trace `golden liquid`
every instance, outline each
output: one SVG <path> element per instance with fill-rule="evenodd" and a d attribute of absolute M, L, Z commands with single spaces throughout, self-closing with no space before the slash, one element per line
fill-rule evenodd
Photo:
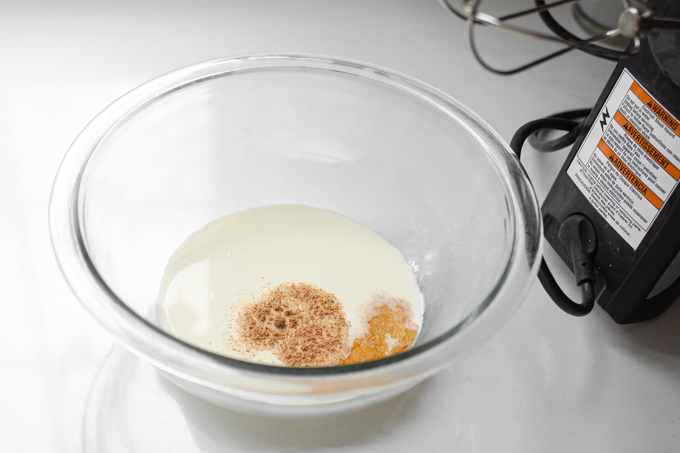
<path fill-rule="evenodd" d="M 379 313 L 369 320 L 370 331 L 363 337 L 355 340 L 350 355 L 339 364 L 344 365 L 366 362 L 379 359 L 400 353 L 410 348 L 416 339 L 417 331 L 406 327 L 410 317 L 404 308 L 400 306 L 393 307 L 388 305 L 383 305 L 378 309 Z"/>

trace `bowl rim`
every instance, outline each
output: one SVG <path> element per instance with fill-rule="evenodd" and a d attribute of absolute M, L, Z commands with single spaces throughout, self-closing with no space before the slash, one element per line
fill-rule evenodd
<path fill-rule="evenodd" d="M 161 368 L 194 381 L 204 381 L 208 375 L 236 370 L 260 375 L 326 378 L 404 366 L 418 357 L 429 356 L 429 363 L 441 362 L 436 368 L 440 368 L 453 361 L 452 357 L 433 357 L 443 345 L 463 336 L 488 313 L 501 294 L 507 299 L 508 284 L 520 282 L 518 289 L 511 291 L 513 297 L 522 298 L 530 286 L 527 275 L 536 275 L 542 249 L 542 225 L 539 205 L 528 177 L 515 155 L 495 131 L 473 112 L 450 96 L 411 77 L 374 65 L 352 60 L 310 54 L 256 54 L 215 59 L 181 68 L 151 80 L 126 93 L 107 107 L 89 123 L 77 137 L 64 157 L 54 181 L 49 208 L 50 231 L 54 252 L 63 275 L 77 297 L 93 317 L 129 349 Z M 505 185 L 508 196 L 512 243 L 508 261 L 496 283 L 481 303 L 452 328 L 437 337 L 400 354 L 369 362 L 334 367 L 300 368 L 276 366 L 244 361 L 213 353 L 182 341 L 149 322 L 125 304 L 105 282 L 90 259 L 81 232 L 81 183 L 88 161 L 105 135 L 123 120 L 161 97 L 191 85 L 243 71 L 272 69 L 293 68 L 306 70 L 329 71 L 368 79 L 389 85 L 436 107 L 464 128 L 486 151 Z M 514 300 L 514 309 L 500 311 L 506 318 L 516 310 L 519 302 Z M 423 371 L 413 369 L 404 373 L 422 375 Z M 492 334 L 485 334 L 479 341 L 488 339 Z M 114 305 L 103 309 L 100 303 Z M 138 329 L 145 330 L 142 337 Z"/>

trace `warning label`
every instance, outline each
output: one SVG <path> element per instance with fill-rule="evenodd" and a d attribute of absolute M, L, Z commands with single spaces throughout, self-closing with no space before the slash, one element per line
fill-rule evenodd
<path fill-rule="evenodd" d="M 678 120 L 671 115 L 637 83 L 628 71 L 624 70 L 567 171 L 572 180 L 590 202 L 607 221 L 633 248 L 637 248 L 680 180 L 680 141 Z"/>

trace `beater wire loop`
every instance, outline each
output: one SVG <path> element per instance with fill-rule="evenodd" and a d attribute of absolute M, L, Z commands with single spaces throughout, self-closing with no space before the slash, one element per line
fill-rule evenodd
<path fill-rule="evenodd" d="M 512 75 L 526 70 L 576 49 L 604 59 L 616 61 L 623 56 L 637 53 L 640 49 L 641 37 L 654 30 L 680 30 L 680 21 L 652 18 L 652 12 L 646 1 L 621 0 L 624 9 L 619 18 L 618 26 L 596 36 L 585 39 L 580 38 L 567 30 L 555 20 L 550 11 L 555 8 L 578 2 L 578 0 L 558 0 L 547 4 L 545 0 L 534 0 L 535 7 L 508 14 L 493 16 L 480 10 L 482 0 L 460 0 L 460 8 L 453 7 L 454 0 L 439 0 L 447 9 L 461 19 L 467 21 L 467 34 L 470 47 L 475 59 L 487 70 L 500 75 Z M 502 69 L 489 64 L 482 56 L 476 43 L 475 30 L 477 26 L 489 26 L 546 41 L 564 44 L 564 47 L 529 62 L 510 69 Z M 543 23 L 548 28 L 548 32 L 542 32 L 518 25 L 511 21 L 529 16 L 537 13 Z M 604 41 L 618 36 L 629 37 L 630 41 L 626 50 L 621 51 L 598 45 Z"/>

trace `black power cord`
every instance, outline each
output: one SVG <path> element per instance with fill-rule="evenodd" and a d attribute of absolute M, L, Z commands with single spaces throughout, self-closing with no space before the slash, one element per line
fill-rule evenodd
<path fill-rule="evenodd" d="M 595 290 L 596 272 L 593 260 L 597 246 L 597 237 L 595 229 L 591 222 L 584 216 L 577 214 L 569 217 L 561 225 L 558 234 L 566 253 L 571 259 L 577 285 L 581 290 L 581 303 L 572 300 L 565 294 L 555 280 L 544 259 L 542 259 L 538 273 L 539 280 L 549 296 L 564 311 L 575 316 L 584 316 L 592 311 L 595 301 Z M 538 150 L 548 152 L 564 148 L 574 143 L 580 131 L 583 127 L 583 120 L 575 122 L 575 119 L 588 117 L 589 109 L 584 109 L 559 113 L 550 117 L 532 121 L 519 128 L 510 142 L 510 146 L 520 159 L 523 145 L 530 137 L 534 137 L 532 145 Z M 556 139 L 543 141 L 537 138 L 536 133 L 546 130 L 560 130 L 568 133 Z"/>
<path fill-rule="evenodd" d="M 537 150 L 543 152 L 554 152 L 565 148 L 573 144 L 583 128 L 584 123 L 583 121 L 590 113 L 592 109 L 578 109 L 557 113 L 547 118 L 555 118 L 567 120 L 572 120 L 573 128 L 569 129 L 571 123 L 563 122 L 564 128 L 560 130 L 568 131 L 567 133 L 555 139 L 549 140 L 541 140 L 538 135 L 540 130 L 528 136 L 528 141 L 531 146 Z"/>
<path fill-rule="evenodd" d="M 563 311 L 575 316 L 584 316 L 592 311 L 595 301 L 595 291 L 596 271 L 593 260 L 597 246 L 597 234 L 590 220 L 579 214 L 574 214 L 564 220 L 558 230 L 558 236 L 561 241 L 566 255 L 570 257 L 577 284 L 581 290 L 581 302 L 577 303 L 569 298 L 562 290 L 554 278 L 544 259 L 542 259 L 538 273 L 539 280 L 549 296 Z M 549 117 L 531 121 L 518 129 L 509 145 L 520 159 L 523 145 L 528 140 L 535 149 L 542 152 L 552 152 L 572 145 L 583 128 L 585 119 L 592 109 L 582 109 L 562 112 Z M 653 318 L 667 309 L 680 297 L 680 278 L 676 278 L 674 282 L 658 294 L 649 298 L 634 315 L 635 323 Z M 562 130 L 567 133 L 552 140 L 543 140 L 538 137 L 539 132 Z"/>

